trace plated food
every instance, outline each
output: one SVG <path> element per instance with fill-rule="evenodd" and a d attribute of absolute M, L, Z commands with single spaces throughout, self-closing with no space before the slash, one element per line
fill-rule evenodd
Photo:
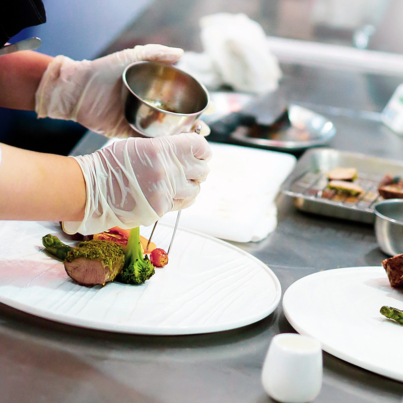
<path fill-rule="evenodd" d="M 161 249 L 141 236 L 138 227 L 131 230 L 125 230 L 115 227 L 110 230 L 99 234 L 95 234 L 92 239 L 80 242 L 77 246 L 69 246 L 60 241 L 56 236 L 49 234 L 42 238 L 44 250 L 58 259 L 63 261 L 66 272 L 74 281 L 81 285 L 89 286 L 98 285 L 104 285 L 115 280 L 128 284 L 137 285 L 142 284 L 155 274 L 155 267 L 164 267 L 168 262 L 168 256 L 165 251 Z"/>
<path fill-rule="evenodd" d="M 286 290 L 283 299 L 284 314 L 294 329 L 301 334 L 311 336 L 321 342 L 323 350 L 343 360 L 379 374 L 403 382 L 403 350 L 398 347 L 402 341 L 403 328 L 387 319 L 378 312 L 382 306 L 401 306 L 403 298 L 399 289 L 389 287 L 384 268 L 378 266 L 373 267 L 351 267 L 325 270 L 306 276 L 295 282 Z"/>
<path fill-rule="evenodd" d="M 380 313 L 387 318 L 401 325 L 403 325 L 403 311 L 396 308 L 391 307 L 387 306 L 382 306 L 381 310 L 380 308 Z"/>
<path fill-rule="evenodd" d="M 386 272 L 391 287 L 398 288 L 403 286 L 403 254 L 400 254 L 393 257 L 386 259 L 382 261 L 382 265 Z M 388 306 L 381 306 L 380 313 L 387 318 L 403 326 L 403 311 L 397 308 Z"/>
<path fill-rule="evenodd" d="M 229 330 L 254 323 L 270 315 L 277 306 L 282 295 L 280 283 L 275 275 L 266 264 L 233 245 L 201 233 L 179 227 L 176 232 L 174 246 L 169 253 L 169 264 L 162 269 L 155 268 L 155 274 L 141 286 L 126 285 L 116 280 L 105 284 L 89 287 L 79 285 L 66 274 L 63 263 L 42 251 L 41 240 L 44 234 L 50 233 L 69 245 L 76 244 L 54 222 L 1 221 L 0 226 L 0 241 L 3 246 L 0 250 L 0 302 L 23 312 L 50 320 L 75 326 L 127 334 L 179 335 L 207 333 Z M 156 245 L 165 249 L 172 238 L 173 226 L 160 223 L 152 238 Z M 141 235 L 149 238 L 152 227 L 140 227 Z"/>
<path fill-rule="evenodd" d="M 382 265 L 386 271 L 391 287 L 403 287 L 403 254 L 400 254 L 393 257 L 386 259 L 382 261 Z"/>
<path fill-rule="evenodd" d="M 64 261 L 64 266 L 68 275 L 79 284 L 84 285 L 90 285 L 105 284 L 114 280 L 122 270 L 125 262 L 124 252 L 120 246 L 108 241 L 86 241 L 80 243 L 77 247 L 73 248 L 68 252 Z"/>

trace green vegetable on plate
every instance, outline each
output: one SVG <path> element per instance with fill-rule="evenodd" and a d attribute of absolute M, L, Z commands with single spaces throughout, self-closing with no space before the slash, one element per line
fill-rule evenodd
<path fill-rule="evenodd" d="M 155 274 L 155 268 L 147 256 L 144 257 L 142 247 L 141 247 L 139 226 L 131 230 L 127 245 L 126 252 L 125 264 L 123 269 L 118 276 L 117 280 L 127 284 L 139 285 L 143 283 Z"/>
<path fill-rule="evenodd" d="M 46 234 L 42 239 L 42 243 L 45 248 L 45 251 L 59 259 L 63 261 L 66 259 L 67 253 L 73 249 L 73 248 L 67 245 L 60 241 L 57 237 L 50 234 Z"/>
<path fill-rule="evenodd" d="M 387 318 L 393 321 L 402 325 L 403 325 L 403 311 L 396 308 L 386 306 L 382 306 L 382 307 L 379 312 Z"/>

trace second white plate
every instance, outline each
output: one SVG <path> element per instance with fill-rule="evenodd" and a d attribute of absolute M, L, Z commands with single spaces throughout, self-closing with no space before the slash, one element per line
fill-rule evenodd
<path fill-rule="evenodd" d="M 401 290 L 391 288 L 384 269 L 380 267 L 354 267 L 323 271 L 300 279 L 288 288 L 283 299 L 283 306 L 285 315 L 289 322 L 299 333 L 316 338 L 322 343 L 323 350 L 339 358 L 363 368 L 396 380 L 403 382 L 403 351 L 401 347 L 403 338 L 403 327 L 388 320 L 379 313 L 381 307 L 386 304 L 403 310 L 403 294 Z"/>
<path fill-rule="evenodd" d="M 67 275 L 62 264 L 40 251 L 42 236 L 52 232 L 65 241 L 59 227 L 51 223 L 19 222 L 8 222 L 2 221 L 0 227 L 0 302 L 34 315 L 72 325 L 109 331 L 161 335 L 179 335 L 223 331 L 251 324 L 267 316 L 277 308 L 281 294 L 280 283 L 272 271 L 263 263 L 244 251 L 220 240 L 190 231 L 179 229 L 169 257 L 169 264 L 162 269 L 156 269 L 155 275 L 142 286 L 132 286 L 114 282 L 105 286 L 85 287 L 76 284 Z M 166 249 L 172 236 L 172 227 L 159 224 L 153 239 L 158 246 Z"/>

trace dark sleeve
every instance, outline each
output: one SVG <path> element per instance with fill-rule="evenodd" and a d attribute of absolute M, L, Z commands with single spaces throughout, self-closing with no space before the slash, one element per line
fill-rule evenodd
<path fill-rule="evenodd" d="M 12 37 L 24 29 L 35 25 L 39 25 L 46 22 L 46 14 L 42 0 L 1 0 L 0 5 L 0 48 Z"/>

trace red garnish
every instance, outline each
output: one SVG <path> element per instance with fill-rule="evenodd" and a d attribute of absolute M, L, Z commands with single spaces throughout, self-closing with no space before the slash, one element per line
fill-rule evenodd
<path fill-rule="evenodd" d="M 104 240 L 113 242 L 118 244 L 123 247 L 124 250 L 126 250 L 127 245 L 130 234 L 130 230 L 123 229 L 119 227 L 113 227 L 107 231 L 93 235 L 93 239 L 98 240 Z M 140 235 L 140 240 L 143 250 L 144 254 L 150 253 L 156 247 L 155 243 L 151 242 L 148 245 L 148 240 Z M 147 244 L 148 246 L 148 250 L 146 250 Z"/>
<path fill-rule="evenodd" d="M 168 254 L 162 249 L 158 248 L 153 250 L 150 254 L 150 260 L 152 264 L 156 267 L 161 268 L 165 266 L 168 262 Z"/>
<path fill-rule="evenodd" d="M 111 230 L 100 233 L 94 235 L 93 239 L 98 240 L 104 240 L 113 242 L 121 246 L 125 249 L 127 245 L 128 239 L 128 235 L 127 237 L 125 233 L 121 233 L 126 230 L 121 230 L 122 232 L 116 231 L 118 230 L 115 229 L 119 227 L 115 227 L 111 229 Z"/>

